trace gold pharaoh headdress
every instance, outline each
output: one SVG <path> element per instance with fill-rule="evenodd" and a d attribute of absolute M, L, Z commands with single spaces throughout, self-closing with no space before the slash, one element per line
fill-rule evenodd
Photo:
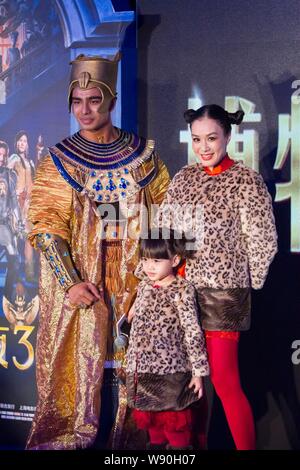
<path fill-rule="evenodd" d="M 76 59 L 70 63 L 72 66 L 70 80 L 68 99 L 69 105 L 69 111 L 71 108 L 72 90 L 78 86 L 82 89 L 86 89 L 96 87 L 101 91 L 102 101 L 99 111 L 104 113 L 108 111 L 111 99 L 116 97 L 117 93 L 116 90 L 118 65 L 121 55 L 119 51 L 112 60 L 107 59 L 99 56 L 86 56 L 82 54 L 76 57 Z"/>

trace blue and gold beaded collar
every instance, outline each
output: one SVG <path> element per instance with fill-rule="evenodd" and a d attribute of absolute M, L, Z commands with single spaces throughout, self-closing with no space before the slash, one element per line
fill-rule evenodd
<path fill-rule="evenodd" d="M 141 138 L 136 135 L 120 130 L 119 137 L 112 143 L 106 144 L 91 142 L 81 136 L 78 132 L 59 143 L 49 149 L 50 154 L 59 172 L 70 185 L 78 192 L 85 193 L 92 199 L 98 202 L 116 202 L 132 195 L 152 181 L 157 171 L 157 163 L 154 154 L 154 142 Z M 135 173 L 139 166 L 153 157 L 153 165 L 148 173 L 141 178 L 136 178 Z M 64 163 L 71 165 L 75 170 L 70 174 Z"/>

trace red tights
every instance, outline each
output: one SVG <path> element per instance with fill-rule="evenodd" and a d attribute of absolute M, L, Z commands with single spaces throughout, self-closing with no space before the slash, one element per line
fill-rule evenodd
<path fill-rule="evenodd" d="M 143 411 L 135 409 L 133 411 L 133 417 L 136 424 L 139 429 L 145 429 L 148 431 L 151 444 L 157 444 L 168 443 L 175 448 L 187 447 L 191 444 L 192 416 L 191 410 L 189 408 L 179 411 L 161 411 L 155 412 L 147 411 Z"/>
<path fill-rule="evenodd" d="M 247 399 L 241 387 L 239 374 L 238 361 L 238 333 L 232 333 L 237 335 L 235 339 L 229 338 L 223 334 L 214 335 L 215 332 L 206 331 L 206 341 L 208 352 L 211 375 L 211 379 L 216 392 L 222 403 L 227 420 L 233 439 L 238 450 L 255 450 L 255 432 L 254 421 L 251 408 Z"/>

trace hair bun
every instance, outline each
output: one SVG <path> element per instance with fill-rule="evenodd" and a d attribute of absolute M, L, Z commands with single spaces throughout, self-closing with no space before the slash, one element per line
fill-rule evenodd
<path fill-rule="evenodd" d="M 185 121 L 189 124 L 191 124 L 196 117 L 198 112 L 192 109 L 189 109 L 184 112 L 184 117 Z"/>
<path fill-rule="evenodd" d="M 235 124 L 237 125 L 241 123 L 243 119 L 245 112 L 241 110 L 239 110 L 234 113 L 227 112 L 228 117 L 230 124 Z"/>

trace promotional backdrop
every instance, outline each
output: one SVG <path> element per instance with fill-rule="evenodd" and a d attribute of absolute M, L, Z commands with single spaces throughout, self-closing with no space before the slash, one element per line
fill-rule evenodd
<path fill-rule="evenodd" d="M 125 0 L 0 0 L 0 449 L 23 449 L 36 404 L 35 372 L 35 345 L 39 306 L 38 291 L 38 257 L 26 241 L 28 200 L 36 166 L 49 147 L 76 130 L 76 124 L 67 111 L 67 94 L 69 62 L 81 53 L 111 56 L 121 47 L 123 53 L 118 82 L 118 104 L 113 116 L 114 123 L 130 131 L 138 130 L 141 135 L 155 139 L 160 156 L 166 163 L 172 176 L 184 165 L 194 161 L 188 127 L 182 117 L 187 108 L 213 103 L 225 106 L 228 111 L 245 110 L 245 118 L 242 124 L 233 128 L 229 154 L 262 174 L 272 195 L 279 237 L 279 251 L 273 263 L 264 289 L 253 294 L 251 331 L 243 333 L 240 345 L 240 364 L 243 385 L 253 406 L 260 449 L 300 449 L 300 318 L 299 314 L 300 296 L 299 262 L 300 244 L 300 33 L 299 25 L 300 7 L 299 0 L 200 0 L 139 0 L 135 23 L 135 2 Z M 209 449 L 234 448 L 220 404 L 216 398 L 213 402 L 209 438 Z"/>
<path fill-rule="evenodd" d="M 121 48 L 122 52 L 118 84 L 118 101 L 113 116 L 114 123 L 134 131 L 136 124 L 136 46 L 135 1 L 85 0 L 0 0 L 0 449 L 23 449 L 36 406 L 35 363 L 35 347 L 39 308 L 38 287 L 38 256 L 26 239 L 26 232 L 29 228 L 26 219 L 31 187 L 38 162 L 47 152 L 47 148 L 77 130 L 76 123 L 68 113 L 67 92 L 71 60 L 81 53 L 111 57 Z"/>

